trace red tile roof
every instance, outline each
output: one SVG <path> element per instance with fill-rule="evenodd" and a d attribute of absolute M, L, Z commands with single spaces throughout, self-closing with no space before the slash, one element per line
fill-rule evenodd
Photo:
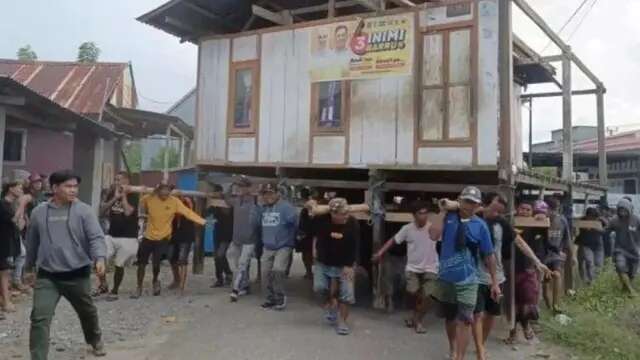
<path fill-rule="evenodd" d="M 640 150 L 640 130 L 623 132 L 606 137 L 605 143 L 607 152 L 611 152 L 636 151 Z M 593 153 L 597 152 L 597 139 L 590 139 L 578 142 L 574 145 L 574 151 L 578 153 Z"/>
<path fill-rule="evenodd" d="M 102 112 L 104 105 L 111 97 L 116 88 L 122 83 L 124 71 L 128 68 L 129 64 L 125 63 L 91 63 L 91 64 L 72 62 L 36 61 L 25 61 L 6 59 L 0 59 L 0 75 L 7 76 L 66 108 L 80 114 L 98 114 Z"/>

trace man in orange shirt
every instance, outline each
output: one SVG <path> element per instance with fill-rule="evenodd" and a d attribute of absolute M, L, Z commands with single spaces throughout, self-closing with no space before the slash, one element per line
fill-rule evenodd
<path fill-rule="evenodd" d="M 181 215 L 185 218 L 199 225 L 204 225 L 206 221 L 183 204 L 177 197 L 171 196 L 172 187 L 166 184 L 161 184 L 156 187 L 154 193 L 147 195 L 141 199 L 140 204 L 141 216 L 146 216 L 146 225 L 142 242 L 139 247 L 138 256 L 137 291 L 132 297 L 137 299 L 142 295 L 142 291 L 146 267 L 151 256 L 152 258 L 153 280 L 153 296 L 160 296 L 161 288 L 158 278 L 160 270 L 160 264 L 162 256 L 166 251 L 173 232 L 172 225 L 174 219 L 177 214 Z"/>

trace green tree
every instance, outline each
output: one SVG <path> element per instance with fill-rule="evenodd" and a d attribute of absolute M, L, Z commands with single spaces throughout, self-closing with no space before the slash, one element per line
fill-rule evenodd
<path fill-rule="evenodd" d="M 173 147 L 165 147 L 167 146 L 161 148 L 158 152 L 151 160 L 150 166 L 152 170 L 160 170 L 164 169 L 164 155 L 168 152 L 169 161 L 167 166 L 170 168 L 174 168 L 179 166 L 179 154 L 177 150 Z"/>
<path fill-rule="evenodd" d="M 33 61 L 37 60 L 37 55 L 35 51 L 33 50 L 29 44 L 26 45 L 18 49 L 16 56 L 18 60 L 24 60 Z"/>
<path fill-rule="evenodd" d="M 124 148 L 124 155 L 130 171 L 133 173 L 137 173 L 141 172 L 142 164 L 142 147 L 140 142 L 131 142 Z"/>
<path fill-rule="evenodd" d="M 93 63 L 97 62 L 101 51 L 94 42 L 84 42 L 79 46 L 78 51 L 77 61 L 83 63 Z"/>

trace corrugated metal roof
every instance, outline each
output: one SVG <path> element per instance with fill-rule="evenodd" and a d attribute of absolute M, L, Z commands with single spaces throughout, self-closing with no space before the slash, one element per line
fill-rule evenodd
<path fill-rule="evenodd" d="M 138 17 L 137 20 L 157 28 L 180 38 L 185 41 L 194 41 L 198 38 L 205 35 L 235 33 L 248 30 L 270 27 L 276 25 L 266 20 L 258 17 L 252 17 L 252 5 L 256 4 L 274 12 L 286 10 L 293 10 L 325 4 L 328 0 L 272 0 L 268 1 L 252 0 L 172 0 Z M 337 10 L 339 16 L 370 12 L 370 9 L 355 1 L 344 1 L 350 4 Z M 295 23 L 325 18 L 327 14 L 327 10 L 317 10 L 302 15 L 294 14 L 293 19 Z M 436 0 L 411 0 L 415 4 L 422 4 Z M 392 8 L 397 6 L 389 2 L 388 6 Z"/>
<path fill-rule="evenodd" d="M 36 61 L 24 61 L 8 59 L 0 59 L 0 75 L 4 75 L 28 87 L 43 96 L 76 113 L 89 115 L 101 113 L 105 103 L 111 96 L 116 88 L 122 81 L 124 71 L 128 68 L 129 64 L 125 63 L 90 63 L 92 64 L 70 62 Z"/>

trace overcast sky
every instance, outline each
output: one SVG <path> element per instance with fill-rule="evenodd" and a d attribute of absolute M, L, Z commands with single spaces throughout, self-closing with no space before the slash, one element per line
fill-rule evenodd
<path fill-rule="evenodd" d="M 162 4 L 167 0 L 111 0 L 107 1 L 89 0 L 26 0 L 16 1 L 0 0 L 0 58 L 14 58 L 18 47 L 30 44 L 41 60 L 75 60 L 78 45 L 84 41 L 95 41 L 102 50 L 100 61 L 132 61 L 141 108 L 162 111 L 196 85 L 197 48 L 190 44 L 180 44 L 177 38 L 139 22 L 134 18 Z M 587 4 L 561 35 L 566 39 L 581 21 L 581 25 L 570 41 L 574 51 L 601 79 L 607 85 L 606 108 L 606 125 L 626 125 L 619 130 L 629 130 L 632 126 L 640 127 L 640 103 L 637 99 L 640 80 L 640 21 L 640 1 L 636 0 L 588 0 Z M 543 100 L 534 101 L 534 142 L 550 139 L 550 130 L 561 127 L 561 100 Z M 559 29 L 583 0 L 529 0 L 530 4 L 543 16 L 554 29 Z M 528 42 L 534 50 L 541 51 L 547 44 L 545 37 L 529 22 L 525 22 L 517 10 L 514 15 L 514 27 L 517 34 Z M 574 124 L 595 126 L 595 97 L 588 97 L 574 100 Z M 589 82 L 574 70 L 574 88 L 589 88 Z M 549 55 L 559 52 L 552 45 L 543 54 Z M 539 87 L 530 90 L 557 91 L 552 87 Z M 594 1 L 595 5 L 586 18 L 582 19 Z"/>

